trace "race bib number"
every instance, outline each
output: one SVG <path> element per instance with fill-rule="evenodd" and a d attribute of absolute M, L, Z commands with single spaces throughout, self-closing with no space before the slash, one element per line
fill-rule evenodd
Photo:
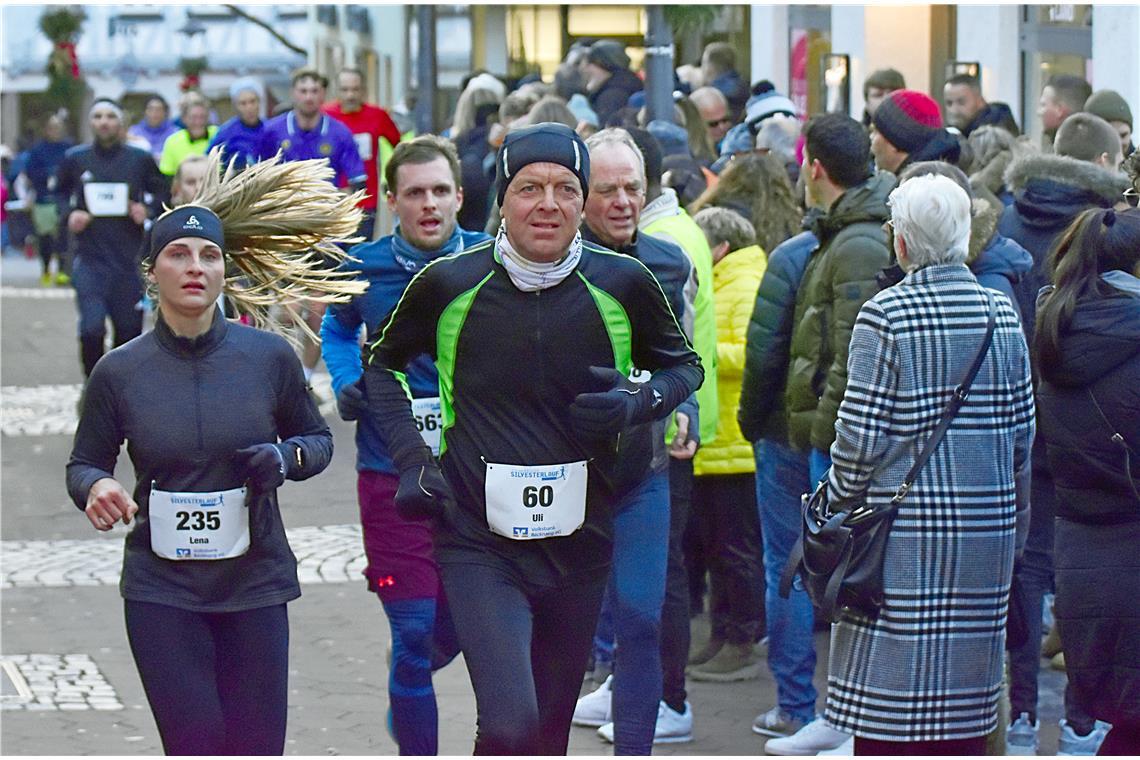
<path fill-rule="evenodd" d="M 487 463 L 485 492 L 487 524 L 494 533 L 515 540 L 533 540 L 571 535 L 581 527 L 585 519 L 587 479 L 587 463 L 582 461 L 566 464 L 531 466 Z"/>
<path fill-rule="evenodd" d="M 412 399 L 412 410 L 416 426 L 425 442 L 431 449 L 434 456 L 439 456 L 442 422 L 442 418 L 439 397 L 433 398 L 418 398 Z"/>
<path fill-rule="evenodd" d="M 247 552 L 250 544 L 248 508 L 245 503 L 246 487 L 217 492 L 201 493 L 168 492 L 159 490 L 152 484 L 149 506 L 149 517 L 152 549 L 157 556 L 173 560 L 215 560 L 235 558 Z"/>
<path fill-rule="evenodd" d="M 128 202 L 129 198 L 128 185 L 124 183 L 89 182 L 84 184 L 84 198 L 87 211 L 94 217 L 124 217 L 128 215 Z"/>
<path fill-rule="evenodd" d="M 362 161 L 367 161 L 371 160 L 373 156 L 372 149 L 372 135 L 367 133 L 353 134 L 353 139 L 356 145 L 360 157 Z"/>

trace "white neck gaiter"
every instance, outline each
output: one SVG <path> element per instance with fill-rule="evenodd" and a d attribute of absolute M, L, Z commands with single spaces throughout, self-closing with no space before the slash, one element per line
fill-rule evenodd
<path fill-rule="evenodd" d="M 496 248 L 500 255 L 503 265 L 515 286 L 520 290 L 526 292 L 535 292 L 556 286 L 569 276 L 579 263 L 582 251 L 581 232 L 577 233 L 571 242 L 567 255 L 557 262 L 543 263 L 533 262 L 520 255 L 509 242 L 506 232 L 506 223 L 502 222 L 496 240 Z"/>

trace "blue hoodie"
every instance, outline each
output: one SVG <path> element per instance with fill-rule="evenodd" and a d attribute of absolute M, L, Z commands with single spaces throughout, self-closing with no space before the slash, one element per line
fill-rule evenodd
<path fill-rule="evenodd" d="M 349 262 L 351 269 L 359 269 L 361 278 L 369 280 L 368 290 L 348 303 L 329 305 L 321 325 L 322 355 L 332 377 L 333 390 L 338 394 L 342 388 L 357 381 L 363 375 L 359 334 L 362 324 L 371 334 L 394 309 L 411 279 L 428 263 L 438 257 L 469 248 L 490 237 L 482 232 L 470 232 L 457 227 L 451 238 L 439 251 L 429 252 L 416 251 L 402 238 L 394 244 L 396 233 L 352 248 L 348 254 L 360 260 L 359 264 Z M 357 469 L 393 474 L 398 473 L 383 443 L 376 425 L 368 414 L 358 420 L 356 433 Z M 422 355 L 409 364 L 406 370 L 406 381 L 414 398 L 438 396 L 438 373 L 430 357 Z"/>

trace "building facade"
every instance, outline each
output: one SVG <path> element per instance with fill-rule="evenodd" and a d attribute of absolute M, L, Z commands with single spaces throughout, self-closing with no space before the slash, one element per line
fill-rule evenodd
<path fill-rule="evenodd" d="M 265 85 L 263 104 L 266 114 L 288 100 L 290 73 L 300 66 L 311 65 L 330 77 L 343 65 L 355 66 L 365 71 L 369 98 L 387 105 L 402 100 L 405 92 L 406 36 L 387 32 L 406 28 L 405 6 L 347 5 L 237 5 L 238 12 L 225 5 L 153 5 L 85 5 L 86 20 L 75 50 L 88 91 L 85 102 L 104 96 L 122 101 L 134 122 L 140 118 L 146 95 L 158 93 L 174 106 L 180 95 L 186 60 L 205 59 L 197 88 L 211 101 L 220 120 L 232 115 L 228 88 L 237 77 L 255 77 Z M 53 47 L 37 27 L 45 6 L 7 5 L 1 11 L 4 18 L 0 59 L 0 124 L 6 144 L 14 145 L 13 133 L 26 131 L 47 114 L 42 95 L 48 83 L 44 68 Z M 85 119 L 79 118 L 71 126 L 83 140 L 87 137 Z"/>

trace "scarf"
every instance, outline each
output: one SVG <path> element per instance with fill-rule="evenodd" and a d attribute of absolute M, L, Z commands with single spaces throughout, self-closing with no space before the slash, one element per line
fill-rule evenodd
<path fill-rule="evenodd" d="M 396 262 L 411 274 L 417 273 L 434 260 L 441 257 L 464 251 L 464 245 L 459 225 L 457 223 L 450 237 L 439 249 L 432 251 L 422 251 L 403 238 L 398 223 L 391 237 L 391 243 L 393 256 Z"/>
<path fill-rule="evenodd" d="M 532 262 L 524 258 L 513 248 L 506 235 L 505 221 L 500 227 L 496 242 L 496 248 L 503 265 L 515 286 L 523 292 L 536 292 L 556 286 L 564 280 L 577 266 L 580 260 L 582 251 L 582 237 L 579 231 L 571 242 L 567 255 L 558 261 L 547 263 Z"/>

